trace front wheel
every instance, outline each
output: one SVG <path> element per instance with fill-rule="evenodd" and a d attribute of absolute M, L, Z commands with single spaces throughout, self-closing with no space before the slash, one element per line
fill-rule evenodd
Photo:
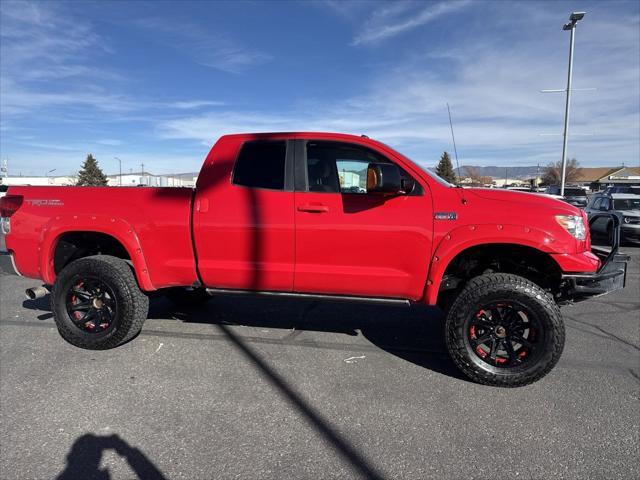
<path fill-rule="evenodd" d="M 535 284 L 524 278 L 510 274 L 497 273 L 479 276 L 469 281 L 453 303 L 447 314 L 445 331 L 448 350 L 454 362 L 472 380 L 483 384 L 506 387 L 520 387 L 534 382 L 545 376 L 558 362 L 564 347 L 565 331 L 559 308 L 551 296 Z"/>
<path fill-rule="evenodd" d="M 57 277 L 52 289 L 51 296 L 52 309 L 57 327 L 62 337 L 71 344 L 85 349 L 100 350 L 112 348 L 126 342 L 139 333 L 148 313 L 149 299 L 139 288 L 130 266 L 123 260 L 112 256 L 98 255 L 83 258 L 73 261 L 62 270 Z"/>

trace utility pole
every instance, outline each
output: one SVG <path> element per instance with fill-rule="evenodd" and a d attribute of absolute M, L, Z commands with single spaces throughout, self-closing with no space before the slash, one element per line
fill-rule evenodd
<path fill-rule="evenodd" d="M 508 173 L 508 167 L 505 167 L 505 179 L 504 188 L 507 188 L 508 175 L 507 171 Z"/>
<path fill-rule="evenodd" d="M 114 157 L 119 163 L 119 186 L 122 186 L 122 163 L 120 158 L 118 157 Z"/>
<path fill-rule="evenodd" d="M 561 175 L 560 196 L 564 196 L 566 176 L 567 149 L 568 143 L 569 120 L 570 112 L 570 106 L 572 83 L 573 60 L 575 39 L 576 23 L 583 18 L 586 12 L 572 12 L 570 16 L 570 22 L 563 25 L 563 30 L 570 31 L 569 61 L 566 94 L 565 115 L 564 124 L 562 162 Z"/>
<path fill-rule="evenodd" d="M 142 161 L 141 166 L 141 180 L 143 184 L 145 184 L 144 173 L 144 164 Z"/>

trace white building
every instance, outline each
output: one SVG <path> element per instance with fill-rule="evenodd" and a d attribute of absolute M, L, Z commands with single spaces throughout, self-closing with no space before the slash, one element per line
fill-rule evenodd
<path fill-rule="evenodd" d="M 118 174 L 107 175 L 108 183 L 109 186 L 139 186 L 164 187 L 194 187 L 198 173 L 173 174 L 155 175 L 145 171 L 144 172 L 123 174 L 121 176 Z"/>
<path fill-rule="evenodd" d="M 145 171 L 146 172 L 122 174 L 107 175 L 108 186 L 136 186 L 167 187 L 194 187 L 197 177 L 197 173 L 155 175 Z M 8 176 L 6 177 L 0 177 L 0 184 L 5 185 L 58 186 L 74 186 L 78 177 L 70 176 Z"/>
<path fill-rule="evenodd" d="M 529 181 L 521 179 L 515 178 L 494 178 L 493 183 L 496 187 L 517 186 L 529 186 Z"/>
<path fill-rule="evenodd" d="M 6 177 L 0 177 L 0 184 L 7 185 L 20 185 L 43 186 L 49 185 L 62 186 L 67 186 L 74 185 L 77 178 L 70 176 L 8 176 Z"/>

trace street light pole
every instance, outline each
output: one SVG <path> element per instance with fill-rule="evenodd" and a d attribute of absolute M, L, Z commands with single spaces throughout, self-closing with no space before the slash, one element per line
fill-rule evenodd
<path fill-rule="evenodd" d="M 118 160 L 119 164 L 119 186 L 122 186 L 122 163 L 120 158 L 118 157 L 114 157 L 114 159 Z"/>
<path fill-rule="evenodd" d="M 570 30 L 570 38 L 569 61 L 566 95 L 563 141 L 561 176 L 560 195 L 564 196 L 566 176 L 566 172 L 568 137 L 570 109 L 570 105 L 572 86 L 573 56 L 574 50 L 576 23 L 584 17 L 585 12 L 572 12 L 570 16 L 570 22 L 563 26 L 563 30 Z"/>
<path fill-rule="evenodd" d="M 48 171 L 47 171 L 45 175 L 47 180 L 47 184 L 49 184 L 49 174 L 57 170 L 55 167 L 54 169 L 52 169 Z"/>

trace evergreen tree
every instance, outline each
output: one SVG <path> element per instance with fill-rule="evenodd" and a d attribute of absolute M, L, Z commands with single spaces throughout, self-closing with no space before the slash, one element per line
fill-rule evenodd
<path fill-rule="evenodd" d="M 456 183 L 456 177 L 451 160 L 449 154 L 445 151 L 442 155 L 438 164 L 436 168 L 436 174 L 443 179 L 451 183 Z"/>
<path fill-rule="evenodd" d="M 107 185 L 107 178 L 98 165 L 97 161 L 92 154 L 88 154 L 86 159 L 78 173 L 76 186 L 103 186 Z"/>

